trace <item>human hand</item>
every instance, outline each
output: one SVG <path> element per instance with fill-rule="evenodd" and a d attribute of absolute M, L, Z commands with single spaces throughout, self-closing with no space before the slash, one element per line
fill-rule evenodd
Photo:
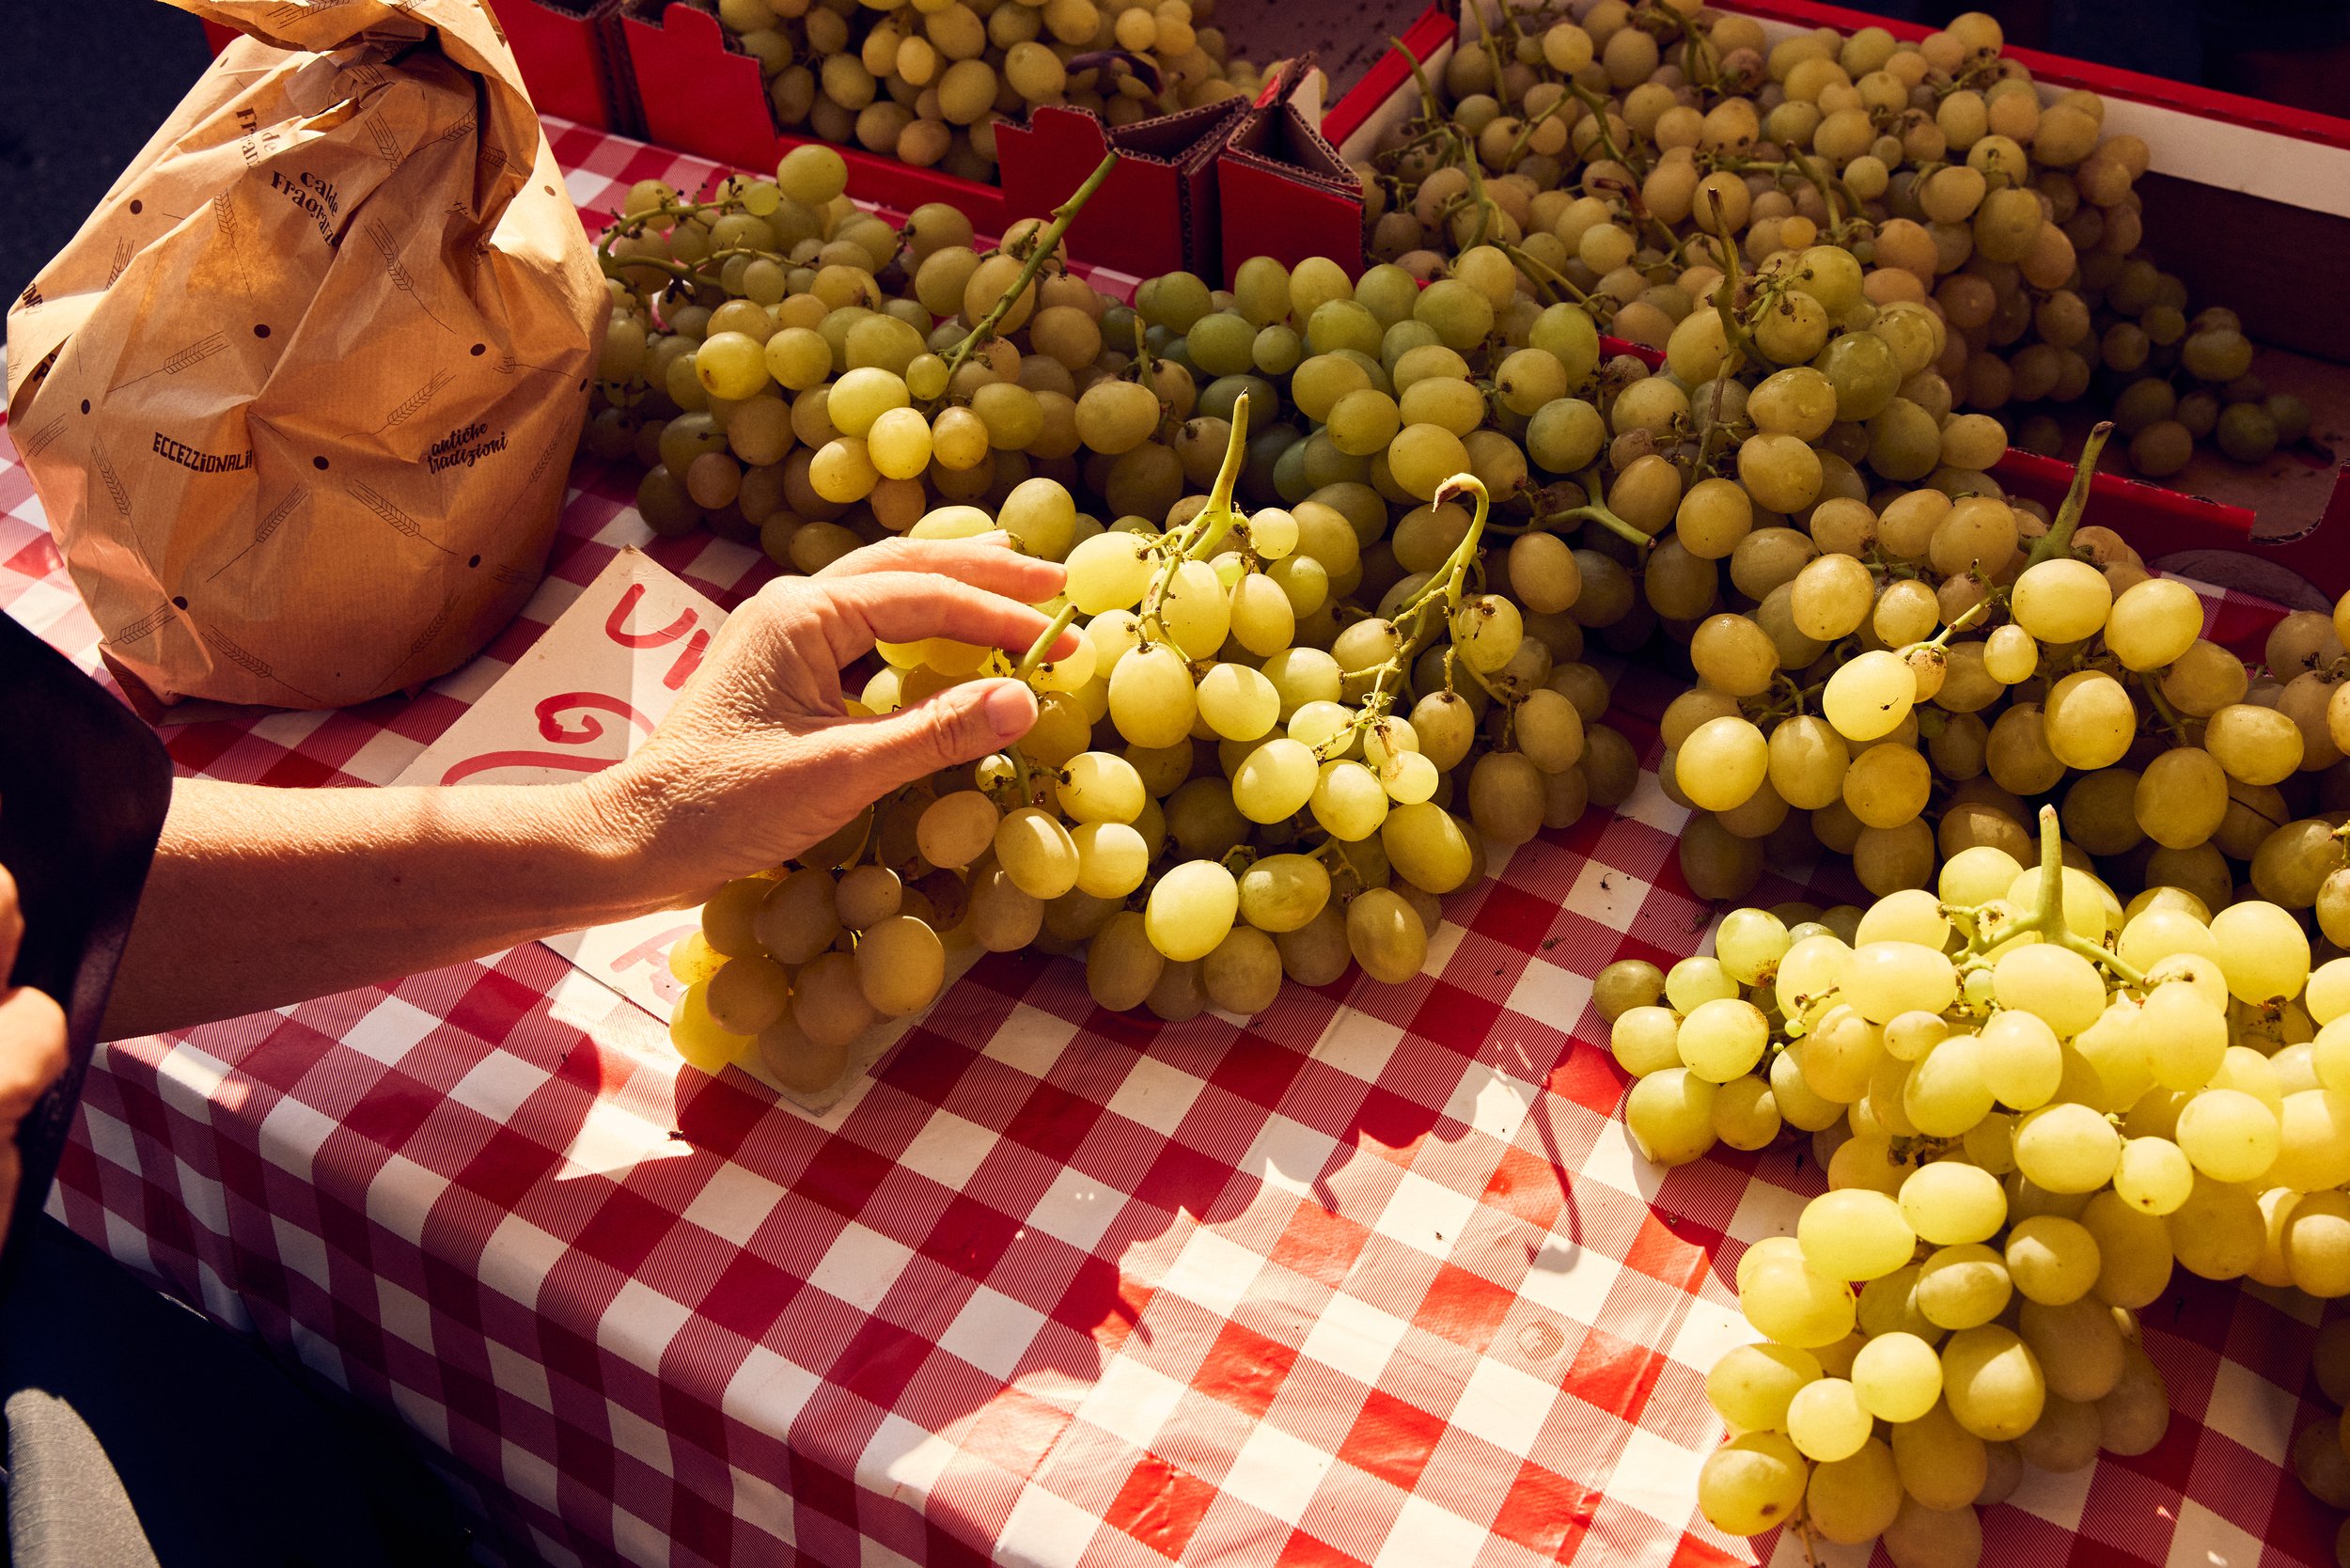
<path fill-rule="evenodd" d="M 23 932 L 16 885 L 5 867 L 0 867 L 0 1238 L 4 1238 L 20 1184 L 21 1159 L 14 1137 L 17 1125 L 67 1065 L 67 1021 L 60 1006 L 47 995 L 30 987 L 8 987 L 6 980 L 14 964 Z"/>
<path fill-rule="evenodd" d="M 1031 604 L 1060 591 L 1064 569 L 1006 549 L 999 538 L 955 541 L 889 540 L 853 553 L 813 577 L 777 577 L 730 617 L 668 716 L 633 757 L 588 782 L 599 814 L 670 902 L 703 899 L 724 881 L 780 864 L 823 839 L 888 791 L 956 763 L 975 761 L 1019 739 L 1036 720 L 1036 698 L 1021 682 L 1001 679 L 966 681 L 894 713 L 863 719 L 846 713 L 838 670 L 881 641 L 901 643 L 937 636 L 1025 653 L 1049 623 Z M 1075 634 L 1064 634 L 1056 651 L 1073 648 Z"/>

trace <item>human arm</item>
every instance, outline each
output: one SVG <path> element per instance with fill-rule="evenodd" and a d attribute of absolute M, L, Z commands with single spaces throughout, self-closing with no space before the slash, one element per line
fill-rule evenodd
<path fill-rule="evenodd" d="M 774 866 L 818 842 L 890 788 L 999 749 L 1034 722 L 1034 698 L 1016 681 L 970 681 L 894 714 L 860 719 L 845 714 L 838 671 L 874 645 L 934 636 L 1025 651 L 1048 624 L 1030 604 L 1059 591 L 1061 569 L 985 541 L 890 541 L 853 554 L 815 578 L 778 578 L 734 613 L 657 732 L 627 761 L 572 785 L 283 791 L 184 778 L 179 782 L 103 1025 L 108 1039 L 230 1016 L 445 964 L 548 934 L 701 900 L 729 878 Z"/>

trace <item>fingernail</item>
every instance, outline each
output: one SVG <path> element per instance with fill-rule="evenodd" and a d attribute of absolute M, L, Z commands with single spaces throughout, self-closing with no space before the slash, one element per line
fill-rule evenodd
<path fill-rule="evenodd" d="M 986 717 L 996 738 L 1011 741 L 1025 734 L 1035 722 L 1037 708 L 1034 697 L 1024 683 L 1008 680 L 996 682 L 982 702 Z"/>
<path fill-rule="evenodd" d="M 997 529 L 974 537 L 976 542 L 985 545 L 999 547 L 1010 546 L 1013 538 L 1008 530 Z"/>

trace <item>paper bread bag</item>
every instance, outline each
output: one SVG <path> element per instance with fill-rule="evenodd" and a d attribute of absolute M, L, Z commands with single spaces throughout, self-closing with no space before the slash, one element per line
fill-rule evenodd
<path fill-rule="evenodd" d="M 176 0 L 188 9 L 245 33 L 217 59 L 74 237 L 8 309 L 9 423 L 74 581 L 103 634 L 102 654 L 142 708 L 196 698 L 302 709 L 349 704 L 434 678 L 468 658 L 518 609 L 544 567 L 608 309 L 605 287 L 504 39 L 479 0 Z"/>

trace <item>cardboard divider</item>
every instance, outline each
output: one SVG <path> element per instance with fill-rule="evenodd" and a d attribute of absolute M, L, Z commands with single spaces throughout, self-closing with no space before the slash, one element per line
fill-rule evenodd
<path fill-rule="evenodd" d="M 1349 165 L 1322 133 L 1320 87 L 1311 53 L 1282 66 L 1232 132 L 1215 165 L 1223 232 L 1215 273 L 1229 288 L 1241 263 L 1252 256 L 1267 254 L 1289 267 L 1311 256 L 1359 259 L 1364 193 Z"/>
<path fill-rule="evenodd" d="M 777 132 L 758 61 L 733 46 L 713 13 L 680 0 L 621 0 L 621 25 L 649 140 L 744 170 L 772 170 L 789 149 L 819 139 Z M 1001 190 L 850 147 L 835 146 L 848 166 L 850 196 L 905 211 L 931 201 L 944 201 L 961 210 L 980 232 L 1000 234 L 1007 220 Z"/>
<path fill-rule="evenodd" d="M 1113 148 L 1121 160 L 1071 226 L 1064 242 L 1067 255 L 1144 278 L 1178 269 L 1206 275 L 1214 269 L 1219 223 L 1215 168 L 1218 154 L 1246 109 L 1236 98 L 1112 129 L 1089 110 L 1053 104 L 1034 109 L 1026 125 L 1006 123 L 996 132 L 1001 168 L 1003 222 L 1045 217 L 1078 187 Z"/>
<path fill-rule="evenodd" d="M 541 111 L 592 126 L 632 133 L 641 128 L 634 73 L 626 68 L 619 24 L 620 0 L 493 0 L 494 14 L 513 51 L 534 104 Z"/>

